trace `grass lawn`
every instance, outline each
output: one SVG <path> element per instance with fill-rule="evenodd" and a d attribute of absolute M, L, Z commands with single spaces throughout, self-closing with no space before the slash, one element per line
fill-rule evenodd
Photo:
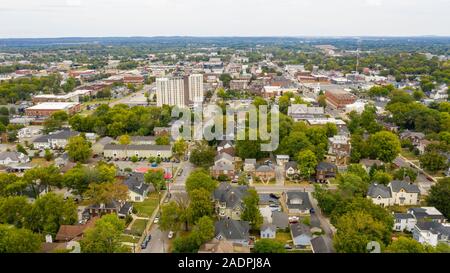
<path fill-rule="evenodd" d="M 31 162 L 34 165 L 36 165 L 40 167 L 46 167 L 54 164 L 54 161 L 53 160 L 47 161 L 46 159 L 42 158 L 33 158 Z"/>
<path fill-rule="evenodd" d="M 145 201 L 141 202 L 137 202 L 133 203 L 133 207 L 137 210 L 137 215 L 140 217 L 150 217 L 153 213 L 158 204 L 158 200 L 159 198 L 157 192 L 152 192 Z"/>
<path fill-rule="evenodd" d="M 415 161 L 413 160 L 418 160 L 417 156 L 412 152 L 408 150 L 410 149 L 402 149 L 401 154 L 401 155 L 409 160 Z"/>
<path fill-rule="evenodd" d="M 136 219 L 131 228 L 131 234 L 138 235 L 136 236 L 141 236 L 144 231 L 147 224 L 148 220 L 140 219 Z"/>
<path fill-rule="evenodd" d="M 275 240 L 276 240 L 284 244 L 289 243 L 287 242 L 292 241 L 292 238 L 290 233 L 289 232 L 285 232 L 277 231 Z"/>
<path fill-rule="evenodd" d="M 123 234 L 122 234 L 120 238 L 121 242 L 135 243 L 137 244 L 139 240 L 139 237 L 138 236 L 134 236 Z"/>

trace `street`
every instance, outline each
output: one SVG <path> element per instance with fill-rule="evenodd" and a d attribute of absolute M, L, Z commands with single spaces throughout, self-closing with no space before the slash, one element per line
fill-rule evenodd
<path fill-rule="evenodd" d="M 150 235 L 151 233 L 152 237 L 146 248 L 141 250 L 142 253 L 166 253 L 168 248 L 168 232 L 163 232 L 159 229 L 159 225 L 157 224 L 152 224 L 152 226 L 150 230 Z"/>

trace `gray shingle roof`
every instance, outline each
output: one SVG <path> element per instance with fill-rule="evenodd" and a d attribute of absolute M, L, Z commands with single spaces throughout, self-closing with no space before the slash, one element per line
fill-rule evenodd
<path fill-rule="evenodd" d="M 278 211 L 273 211 L 272 214 L 272 222 L 277 228 L 284 229 L 289 226 L 289 221 L 288 216 L 286 213 Z"/>
<path fill-rule="evenodd" d="M 393 214 L 395 219 L 414 219 L 414 216 L 412 214 L 408 213 L 395 213 Z"/>
<path fill-rule="evenodd" d="M 248 190 L 248 186 L 232 186 L 228 183 L 227 182 L 223 182 L 219 184 L 219 186 L 215 189 L 214 194 L 214 199 L 220 201 L 218 202 L 226 203 L 226 207 L 229 208 L 233 208 L 237 205 L 241 205 L 243 197 L 247 194 Z"/>
<path fill-rule="evenodd" d="M 312 206 L 310 202 L 309 196 L 307 192 L 295 191 L 289 191 L 286 193 L 287 197 L 287 204 L 288 209 L 293 209 L 308 210 L 312 208 Z M 299 203 L 296 202 L 299 201 Z M 295 202 L 293 203 L 290 202 Z"/>
<path fill-rule="evenodd" d="M 395 180 L 390 183 L 393 192 L 398 192 L 402 189 L 409 193 L 420 193 L 420 191 L 417 185 L 408 183 L 404 181 Z"/>
<path fill-rule="evenodd" d="M 391 198 L 392 196 L 390 189 L 386 186 L 381 184 L 374 183 L 370 185 L 367 194 L 367 196 L 369 196 L 373 198 L 378 198 L 376 197 L 380 196 L 383 198 Z"/>
<path fill-rule="evenodd" d="M 150 187 L 154 188 L 152 187 L 154 186 L 144 183 L 144 174 L 140 173 L 134 173 L 125 179 L 124 183 L 128 188 L 129 190 L 139 194 L 142 195 L 146 192 L 144 191 L 150 190 Z"/>
<path fill-rule="evenodd" d="M 215 235 L 216 237 L 220 235 L 229 240 L 249 240 L 249 231 L 250 227 L 249 222 L 245 221 L 240 221 L 229 219 L 222 219 L 220 220 L 215 222 Z"/>
<path fill-rule="evenodd" d="M 310 228 L 306 225 L 302 223 L 294 223 L 296 224 L 291 224 L 290 227 L 292 234 L 292 235 L 294 238 L 301 235 L 305 234 L 311 236 Z"/>
<path fill-rule="evenodd" d="M 443 235 L 446 236 L 450 236 L 450 228 L 449 226 L 445 226 L 438 222 L 432 221 L 420 221 L 422 222 L 417 222 L 416 225 L 420 230 L 427 230 L 435 234 Z"/>
<path fill-rule="evenodd" d="M 74 136 L 76 136 L 80 134 L 80 133 L 76 131 L 66 130 L 62 130 L 49 134 L 40 136 L 36 138 L 33 142 L 47 142 L 51 139 L 68 139 Z"/>
<path fill-rule="evenodd" d="M 335 170 L 337 168 L 336 165 L 328 162 L 323 162 L 325 161 L 321 162 L 317 165 L 316 170 L 320 171 L 325 170 L 331 170 L 331 169 Z"/>
<path fill-rule="evenodd" d="M 256 172 L 273 172 L 274 170 L 273 168 L 267 165 L 260 165 L 256 170 Z"/>
<path fill-rule="evenodd" d="M 333 253 L 335 252 L 332 241 L 329 237 L 325 236 L 322 235 L 311 240 L 311 245 L 314 252 L 315 253 Z"/>
<path fill-rule="evenodd" d="M 287 169 L 292 168 L 295 170 L 298 170 L 298 163 L 295 161 L 290 161 L 286 163 L 285 166 L 285 170 L 289 170 Z"/>

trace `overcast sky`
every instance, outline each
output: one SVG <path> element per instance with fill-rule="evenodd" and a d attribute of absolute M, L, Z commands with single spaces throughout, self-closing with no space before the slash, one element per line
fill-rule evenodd
<path fill-rule="evenodd" d="M 140 36 L 297 36 L 309 36 L 390 36 L 441 35 L 450 36 L 450 0 L 0 0 L 0 38 L 29 37 Z"/>

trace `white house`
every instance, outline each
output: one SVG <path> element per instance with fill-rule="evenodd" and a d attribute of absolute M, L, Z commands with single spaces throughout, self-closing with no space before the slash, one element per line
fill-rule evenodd
<path fill-rule="evenodd" d="M 8 166 L 22 163 L 26 163 L 30 161 L 29 157 L 26 155 L 22 153 L 18 152 L 9 152 L 5 151 L 7 152 L 1 152 L 0 155 L 0 165 L 4 165 Z"/>
<path fill-rule="evenodd" d="M 394 225 L 393 230 L 400 232 L 406 231 L 411 232 L 413 231 L 415 224 L 416 226 L 417 221 L 413 215 L 408 213 L 393 213 L 394 219 Z"/>
<path fill-rule="evenodd" d="M 367 198 L 370 198 L 373 202 L 375 204 L 383 206 L 383 207 L 395 205 L 417 205 L 419 201 L 419 197 L 420 191 L 417 185 L 409 183 L 404 181 L 394 180 L 386 186 L 379 184 L 375 183 L 371 184 L 368 190 L 367 194 Z"/>
<path fill-rule="evenodd" d="M 450 227 L 449 225 L 431 221 L 419 221 L 415 226 L 413 230 L 413 238 L 420 243 L 424 244 L 428 244 L 434 247 L 440 242 L 449 244 L 450 231 Z"/>
<path fill-rule="evenodd" d="M 276 229 L 277 229 L 275 225 L 271 224 L 263 224 L 260 230 L 260 236 L 261 238 L 265 238 L 274 239 L 276 236 Z"/>

